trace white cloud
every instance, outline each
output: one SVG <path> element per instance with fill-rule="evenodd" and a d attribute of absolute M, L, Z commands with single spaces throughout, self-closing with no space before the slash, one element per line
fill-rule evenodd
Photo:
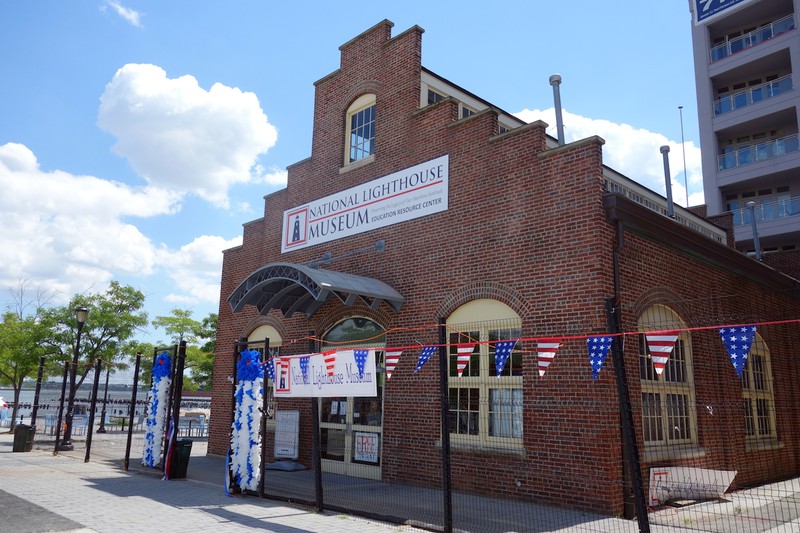
<path fill-rule="evenodd" d="M 76 293 L 102 291 L 113 278 L 151 278 L 165 271 L 174 282 L 176 291 L 167 300 L 218 303 L 222 250 L 240 244 L 241 237 L 226 241 L 220 237 L 202 236 L 175 252 L 154 243 L 127 219 L 177 214 L 181 195 L 151 186 L 134 187 L 90 176 L 76 176 L 60 170 L 49 172 L 42 171 L 34 154 L 24 144 L 8 143 L 0 146 L 0 244 L 0 287 L 14 287 L 20 279 L 29 280 L 38 288 L 58 293 L 58 300 L 65 301 Z"/>
<path fill-rule="evenodd" d="M 200 87 L 196 79 L 188 75 L 171 80 L 159 66 L 144 64 L 127 64 L 118 70 L 101 97 L 98 125 L 116 137 L 115 152 L 128 159 L 137 173 L 153 185 L 196 195 L 220 207 L 229 207 L 228 190 L 234 183 L 250 183 L 264 179 L 263 171 L 256 159 L 274 145 L 277 139 L 277 131 L 262 110 L 255 94 L 216 83 L 207 91 Z"/>
<path fill-rule="evenodd" d="M 685 188 L 683 149 L 680 141 L 673 141 L 661 134 L 642 129 L 637 129 L 627 124 L 620 124 L 600 119 L 594 119 L 572 114 L 563 109 L 564 133 L 565 141 L 570 142 L 596 135 L 602 137 L 606 142 L 603 148 L 603 158 L 606 165 L 645 186 L 661 194 L 666 195 L 663 158 L 659 148 L 665 145 L 670 147 L 669 160 L 673 199 L 679 205 L 686 205 L 686 186 Z M 689 205 L 698 205 L 704 203 L 700 149 L 691 142 L 685 142 L 686 174 L 688 178 L 689 198 Z M 546 133 L 557 137 L 555 114 L 554 108 L 544 110 L 524 110 L 514 115 L 527 122 L 542 120 L 549 125 Z"/>
<path fill-rule="evenodd" d="M 215 236 L 202 235 L 176 251 L 160 250 L 159 255 L 159 260 L 169 271 L 169 275 L 175 285 L 181 292 L 177 294 L 173 293 L 166 297 L 167 301 L 183 304 L 196 304 L 202 302 L 218 302 L 220 294 L 220 280 L 222 268 L 223 250 L 242 244 L 242 238 L 238 237 L 228 240 Z"/>
<path fill-rule="evenodd" d="M 106 6 L 109 6 L 121 17 L 133 26 L 138 28 L 142 28 L 140 13 L 132 9 L 124 7 L 121 3 L 115 0 L 106 0 L 106 4 L 101 6 L 101 11 L 106 11 Z"/>

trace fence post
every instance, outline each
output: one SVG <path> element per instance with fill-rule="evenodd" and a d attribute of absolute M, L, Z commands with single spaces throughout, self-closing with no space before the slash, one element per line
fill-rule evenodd
<path fill-rule="evenodd" d="M 447 351 L 447 337 L 444 318 L 439 318 L 439 381 L 440 389 L 442 460 L 442 478 L 444 525 L 444 533 L 451 533 L 453 528 L 450 447 L 449 406 L 449 396 L 448 379 L 449 369 Z"/>
<path fill-rule="evenodd" d="M 615 336 L 611 348 L 615 372 L 620 408 L 623 450 L 628 459 L 636 515 L 640 533 L 649 533 L 649 521 L 644 492 L 644 488 L 631 407 L 630 391 L 628 386 L 624 363 L 624 356 L 619 335 Z M 615 334 L 620 333 L 620 324 L 619 307 L 617 307 L 615 298 L 608 298 L 605 302 L 608 324 L 610 333 Z M 623 492 L 627 489 L 623 486 Z"/>
<path fill-rule="evenodd" d="M 135 360 L 135 366 L 133 382 L 133 388 L 131 400 L 131 406 L 125 456 L 123 466 L 123 471 L 128 471 L 130 454 L 131 449 L 134 415 L 136 410 L 137 394 L 142 353 L 136 353 Z M 145 409 L 145 416 L 147 415 L 146 408 Z"/>
<path fill-rule="evenodd" d="M 58 455 L 61 435 L 61 430 L 63 419 L 64 402 L 66 393 L 66 386 L 70 362 L 65 360 L 64 372 L 62 384 L 62 388 L 56 432 L 54 455 Z"/>
<path fill-rule="evenodd" d="M 40 356 L 34 399 L 30 425 L 35 429 L 37 421 L 37 417 L 39 405 L 41 386 L 43 377 L 43 373 L 45 361 L 45 356 Z"/>
<path fill-rule="evenodd" d="M 260 498 L 264 498 L 265 484 L 266 442 L 266 434 L 268 407 L 268 396 L 267 392 L 268 386 L 268 373 L 263 371 L 262 386 L 262 412 L 260 428 L 261 438 L 261 447 L 260 454 L 261 454 L 258 490 L 258 494 Z M 263 356 L 266 364 L 273 364 L 270 360 L 269 348 L 270 342 L 268 338 L 264 339 L 264 349 Z"/>
<path fill-rule="evenodd" d="M 99 378 L 101 373 L 102 361 L 99 357 L 95 364 L 93 385 L 92 392 L 92 398 L 90 404 L 89 416 L 87 428 L 86 447 L 84 462 L 89 462 L 90 457 L 93 433 L 93 429 L 99 383 Z"/>
<path fill-rule="evenodd" d="M 317 398 L 311 397 L 311 404 L 312 432 L 312 461 L 314 473 L 316 508 L 317 512 L 323 512 L 324 506 L 321 464 L 321 441 L 319 417 L 319 402 Z M 316 343 L 313 339 L 314 331 L 309 332 L 309 352 L 313 353 L 317 351 L 317 347 Z"/>

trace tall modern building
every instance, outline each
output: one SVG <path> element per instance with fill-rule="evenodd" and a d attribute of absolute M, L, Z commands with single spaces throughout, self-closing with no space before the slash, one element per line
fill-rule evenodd
<path fill-rule="evenodd" d="M 800 71 L 800 34 L 795 27 L 800 0 L 689 0 L 694 22 L 692 31 L 705 199 L 709 216 L 732 211 L 737 249 L 751 253 L 756 251 L 756 243 L 771 263 L 779 262 L 778 253 L 800 250 L 800 146 L 798 142 L 798 123 L 800 94 L 793 79 Z"/>

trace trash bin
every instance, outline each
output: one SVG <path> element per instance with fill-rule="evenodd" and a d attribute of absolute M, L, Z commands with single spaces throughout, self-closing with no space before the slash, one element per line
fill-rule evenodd
<path fill-rule="evenodd" d="M 185 478 L 187 474 L 187 470 L 193 441 L 189 439 L 180 439 L 175 441 L 172 453 L 169 476 L 170 479 Z"/>
<path fill-rule="evenodd" d="M 28 452 L 32 451 L 35 432 L 36 428 L 34 426 L 23 424 L 16 424 L 14 431 L 13 447 L 12 452 Z"/>

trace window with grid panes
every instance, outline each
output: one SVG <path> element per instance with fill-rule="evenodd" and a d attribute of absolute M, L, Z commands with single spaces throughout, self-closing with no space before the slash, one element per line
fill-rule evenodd
<path fill-rule="evenodd" d="M 746 438 L 750 441 L 772 440 L 776 438 L 775 410 L 772 388 L 771 362 L 768 348 L 760 335 L 756 334 L 741 379 L 742 383 Z"/>
<path fill-rule="evenodd" d="M 374 153 L 376 109 L 376 101 L 374 93 L 360 96 L 348 109 L 347 114 L 347 148 L 346 163 L 352 163 L 364 159 Z"/>
<path fill-rule="evenodd" d="M 668 306 L 654 305 L 647 309 L 639 319 L 639 331 L 654 331 L 681 330 L 661 376 L 656 373 L 644 334 L 639 334 L 639 348 L 640 376 L 642 392 L 642 424 L 645 447 L 689 444 L 696 443 L 696 418 L 695 397 L 691 358 L 691 338 L 682 320 Z"/>
<path fill-rule="evenodd" d="M 447 322 L 450 333 L 448 341 L 449 367 L 450 430 L 454 442 L 470 443 L 490 447 L 519 447 L 522 443 L 523 429 L 522 353 L 518 345 L 508 359 L 498 377 L 494 346 L 497 341 L 518 339 L 521 334 L 521 320 L 510 308 L 495 300 L 477 300 L 460 307 L 449 317 Z M 474 345 L 468 362 L 459 378 L 457 364 L 459 346 Z"/>

